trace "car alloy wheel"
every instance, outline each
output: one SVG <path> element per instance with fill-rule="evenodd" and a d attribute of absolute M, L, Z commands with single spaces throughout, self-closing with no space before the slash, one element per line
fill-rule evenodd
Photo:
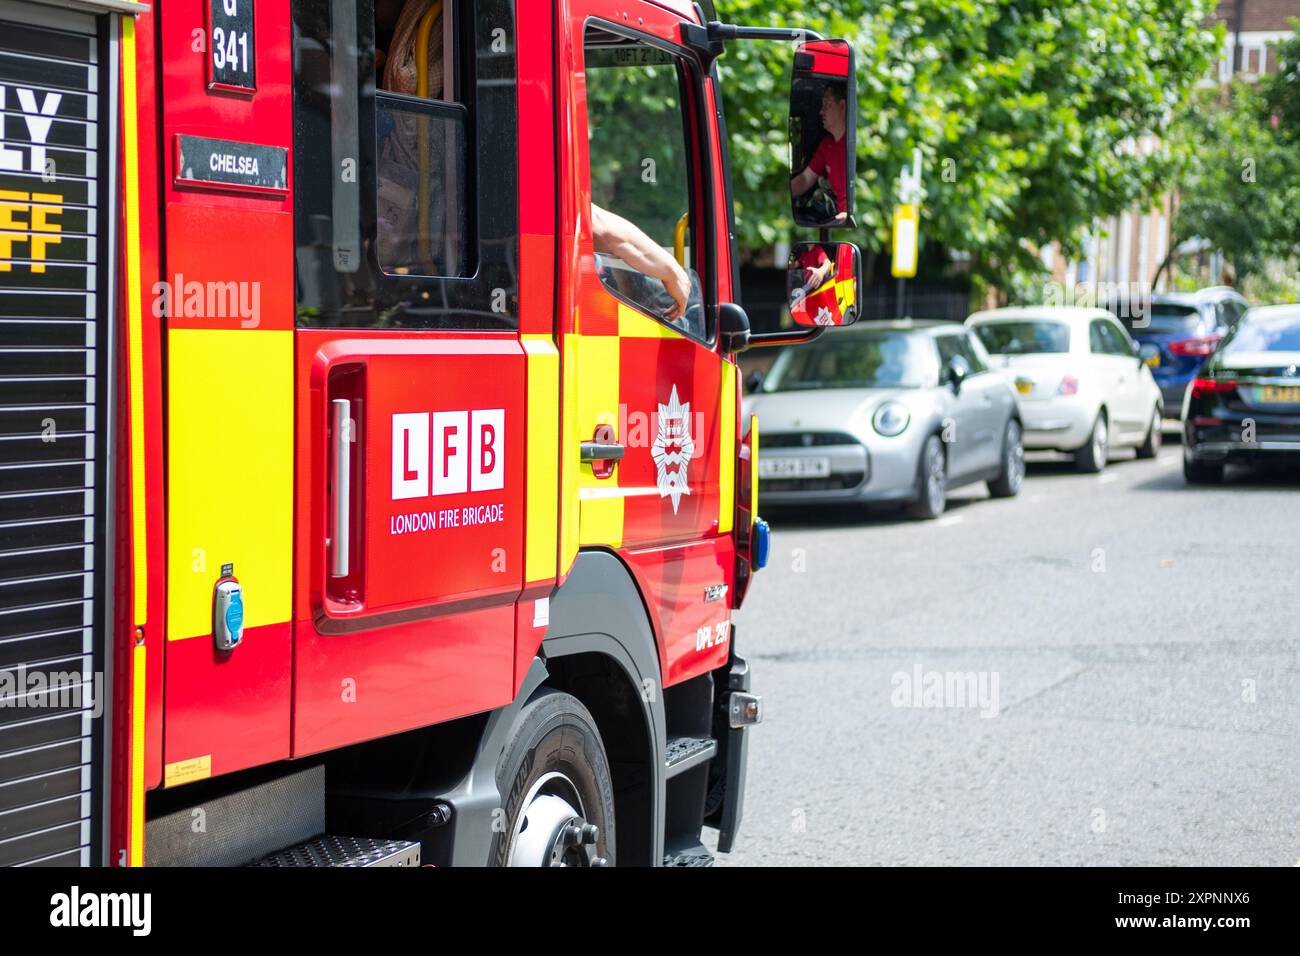
<path fill-rule="evenodd" d="M 916 518 L 926 520 L 933 519 L 942 514 L 946 506 L 946 455 L 940 436 L 936 434 L 928 437 L 922 447 L 917 463 L 916 494 L 914 499 L 904 507 L 906 512 Z"/>
<path fill-rule="evenodd" d="M 1158 405 L 1154 410 L 1147 435 L 1143 443 L 1136 451 L 1139 458 L 1149 459 L 1157 457 L 1161 448 L 1163 438 L 1162 434 L 1163 416 Z"/>
<path fill-rule="evenodd" d="M 1105 411 L 1099 413 L 1087 443 L 1075 453 L 1076 466 L 1081 472 L 1096 474 L 1101 472 L 1106 468 L 1108 457 L 1108 425 Z"/>
<path fill-rule="evenodd" d="M 1093 457 L 1095 461 L 1104 466 L 1108 457 L 1108 425 L 1104 416 L 1099 416 L 1095 424 L 1091 439 Z"/>
<path fill-rule="evenodd" d="M 988 482 L 990 494 L 994 497 L 1005 498 L 1017 495 L 1022 485 L 1026 470 L 1022 431 L 1019 421 L 1012 419 L 1007 422 L 1004 434 L 1002 470 L 998 477 Z"/>

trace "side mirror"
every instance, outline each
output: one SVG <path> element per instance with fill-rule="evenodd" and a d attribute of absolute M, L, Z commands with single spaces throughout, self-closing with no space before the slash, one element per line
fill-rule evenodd
<path fill-rule="evenodd" d="M 961 355 L 955 355 L 949 360 L 946 371 L 946 378 L 948 383 L 953 389 L 954 393 L 959 393 L 963 382 L 970 375 L 971 367 L 967 359 Z"/>
<path fill-rule="evenodd" d="M 747 314 L 738 303 L 722 303 L 718 308 L 719 330 L 721 348 L 724 354 L 733 354 L 744 350 L 749 347 L 751 329 Z"/>
<path fill-rule="evenodd" d="M 797 325 L 805 327 L 852 325 L 860 316 L 861 292 L 861 255 L 857 246 L 847 242 L 814 243 L 802 242 L 792 249 L 787 270 L 788 302 L 792 319 Z"/>
<path fill-rule="evenodd" d="M 745 394 L 751 394 L 756 392 L 760 389 L 765 376 L 762 370 L 755 369 L 748 374 L 744 380 Z"/>
<path fill-rule="evenodd" d="M 1152 368 L 1158 367 L 1160 362 L 1160 352 L 1158 347 L 1153 344 L 1147 343 L 1137 347 L 1136 352 L 1139 363 Z"/>
<path fill-rule="evenodd" d="M 852 225 L 855 158 L 856 93 L 853 50 L 846 40 L 809 41 L 796 47 L 791 83 L 789 129 L 792 209 L 796 226 L 815 228 L 847 227 Z"/>

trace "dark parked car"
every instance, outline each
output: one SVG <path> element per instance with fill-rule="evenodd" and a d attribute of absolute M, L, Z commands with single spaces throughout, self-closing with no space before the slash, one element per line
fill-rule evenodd
<path fill-rule="evenodd" d="M 1203 363 L 1248 308 L 1248 302 L 1239 294 L 1229 287 L 1212 287 L 1189 293 L 1157 293 L 1139 310 L 1111 307 L 1120 317 L 1139 346 L 1152 345 L 1160 352 L 1152 367 L 1153 376 L 1161 391 L 1166 417 L 1175 417 L 1181 408 L 1185 390 Z"/>
<path fill-rule="evenodd" d="M 1190 483 L 1204 483 L 1221 481 L 1226 463 L 1233 461 L 1285 460 L 1300 464 L 1300 304 L 1251 308 L 1226 337 L 1189 385 L 1183 405 L 1184 475 Z"/>

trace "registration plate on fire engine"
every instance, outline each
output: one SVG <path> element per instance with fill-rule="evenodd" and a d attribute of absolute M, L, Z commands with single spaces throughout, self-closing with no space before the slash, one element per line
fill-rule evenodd
<path fill-rule="evenodd" d="M 830 462 L 828 457 L 761 457 L 759 463 L 760 478 L 803 478 L 826 477 L 830 475 Z"/>

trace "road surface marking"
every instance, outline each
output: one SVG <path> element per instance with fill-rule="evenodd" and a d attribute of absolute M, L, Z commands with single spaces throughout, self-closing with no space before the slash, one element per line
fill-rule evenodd
<path fill-rule="evenodd" d="M 1099 479 L 1099 483 L 1106 484 L 1118 480 L 1119 475 L 1114 473 L 1107 474 L 1103 474 Z"/>
<path fill-rule="evenodd" d="M 939 518 L 936 522 L 936 525 L 943 527 L 955 525 L 964 522 L 964 516 L 956 515 L 950 515 Z"/>

